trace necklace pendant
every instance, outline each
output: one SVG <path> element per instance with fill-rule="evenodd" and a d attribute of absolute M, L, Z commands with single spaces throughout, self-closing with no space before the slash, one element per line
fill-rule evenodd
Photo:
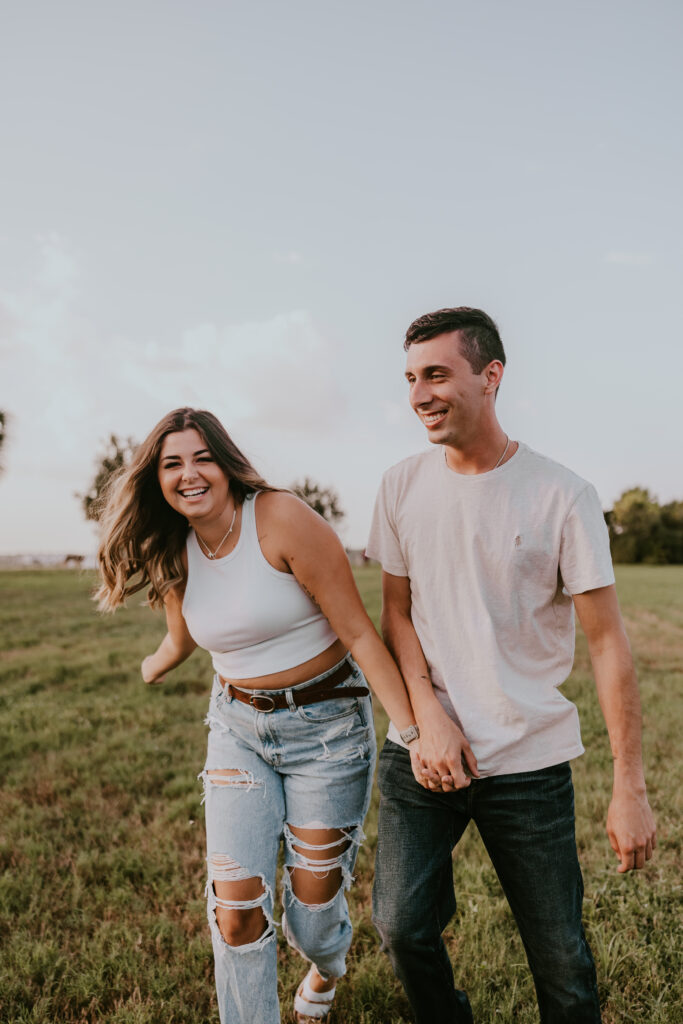
<path fill-rule="evenodd" d="M 237 510 L 237 506 L 234 509 L 230 527 L 214 551 L 212 552 L 204 540 L 199 535 L 195 529 L 195 533 L 203 548 L 207 557 L 211 560 L 215 560 L 224 543 L 233 531 Z"/>

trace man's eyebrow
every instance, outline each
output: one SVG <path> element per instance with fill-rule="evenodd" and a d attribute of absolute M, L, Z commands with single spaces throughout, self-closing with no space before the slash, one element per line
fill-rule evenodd
<path fill-rule="evenodd" d="M 424 375 L 438 371 L 439 372 L 451 372 L 451 367 L 445 365 L 436 364 L 418 368 L 417 371 L 409 369 L 405 371 L 405 376 L 414 376 L 418 372 Z"/>

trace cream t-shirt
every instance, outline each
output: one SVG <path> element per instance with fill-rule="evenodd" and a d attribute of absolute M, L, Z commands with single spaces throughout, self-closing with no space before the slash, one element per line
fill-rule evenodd
<path fill-rule="evenodd" d="M 387 471 L 379 489 L 367 551 L 389 574 L 410 577 L 413 623 L 427 661 L 436 695 L 449 715 L 457 722 L 471 744 L 482 776 L 537 770 L 583 754 L 577 710 L 558 690 L 571 671 L 574 653 L 574 611 L 570 596 L 614 583 L 606 524 L 595 488 L 568 469 L 522 444 L 504 466 L 480 475 L 461 475 L 448 468 L 442 446 L 404 460 Z M 392 722 L 388 738 L 402 742 Z"/>

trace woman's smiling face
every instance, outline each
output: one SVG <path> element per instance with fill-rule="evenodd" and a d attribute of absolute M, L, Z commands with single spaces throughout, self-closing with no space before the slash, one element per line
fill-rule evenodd
<path fill-rule="evenodd" d="M 162 493 L 169 505 L 189 520 L 219 517 L 227 506 L 229 499 L 229 483 L 223 469 L 216 463 L 203 438 L 196 429 L 190 428 L 184 431 L 171 433 L 164 438 L 159 458 L 157 474 Z"/>

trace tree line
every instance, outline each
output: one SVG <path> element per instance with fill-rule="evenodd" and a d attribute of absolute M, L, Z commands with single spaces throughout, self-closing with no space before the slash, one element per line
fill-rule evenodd
<path fill-rule="evenodd" d="M 609 532 L 613 559 L 616 563 L 683 564 L 683 501 L 675 501 L 660 506 L 647 488 L 636 487 L 625 490 L 605 516 Z M 99 516 L 101 495 L 112 474 L 129 462 L 135 447 L 133 439 L 122 440 L 112 434 L 106 447 L 100 456 L 93 482 L 87 493 L 78 495 L 87 518 L 96 520 Z M 307 477 L 294 483 L 289 488 L 333 525 L 338 525 L 345 516 L 336 492 L 330 487 L 322 487 Z"/>
<path fill-rule="evenodd" d="M 683 564 L 683 501 L 677 500 L 661 506 L 647 488 L 634 487 L 624 491 L 605 516 L 609 532 L 613 560 L 617 563 L 668 564 Z M 99 499 L 111 475 L 128 461 L 135 447 L 132 438 L 122 441 L 112 434 L 105 450 L 100 457 L 92 484 L 87 493 L 78 495 L 87 519 L 98 519 Z M 337 524 L 345 517 L 338 496 L 332 488 L 322 488 L 309 478 L 295 483 L 290 488 L 332 524 Z M 0 410 L 0 453 L 6 438 L 7 415 Z M 3 467 L 0 456 L 0 472 Z"/>
<path fill-rule="evenodd" d="M 613 561 L 619 563 L 668 564 L 683 564 L 683 501 L 673 501 L 661 506 L 647 488 L 635 487 L 625 491 L 615 503 L 613 509 L 604 514 L 609 531 Z"/>

